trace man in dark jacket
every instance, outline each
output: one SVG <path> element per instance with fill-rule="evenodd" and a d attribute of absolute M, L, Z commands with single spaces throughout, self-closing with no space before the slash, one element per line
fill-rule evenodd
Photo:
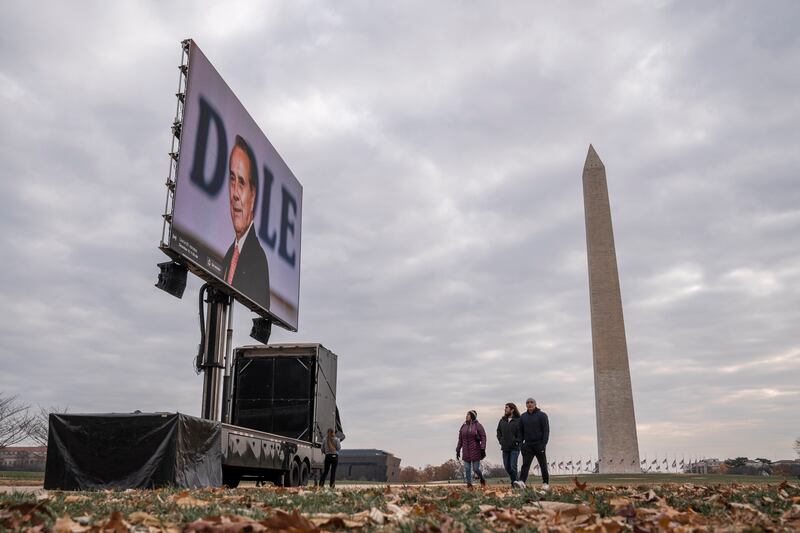
<path fill-rule="evenodd" d="M 512 486 L 517 480 L 517 464 L 520 451 L 520 414 L 515 404 L 511 403 L 506 403 L 504 410 L 504 415 L 500 420 L 497 427 L 497 437 L 501 447 L 504 468 L 510 477 Z"/>
<path fill-rule="evenodd" d="M 522 439 L 521 449 L 523 458 L 523 462 L 517 486 L 524 487 L 528 477 L 529 471 L 533 458 L 536 457 L 541 470 L 544 490 L 549 490 L 549 475 L 545 451 L 549 438 L 549 423 L 547 415 L 537 407 L 536 401 L 532 398 L 527 398 L 526 403 L 527 411 L 520 416 L 520 428 Z"/>
<path fill-rule="evenodd" d="M 234 232 L 234 239 L 223 260 L 223 280 L 240 292 L 266 309 L 270 309 L 269 270 L 266 254 L 259 241 L 254 225 L 255 210 L 258 191 L 258 177 L 255 157 L 250 147 L 242 137 L 237 135 L 235 144 L 230 154 L 229 169 L 229 195 L 230 211 Z"/>

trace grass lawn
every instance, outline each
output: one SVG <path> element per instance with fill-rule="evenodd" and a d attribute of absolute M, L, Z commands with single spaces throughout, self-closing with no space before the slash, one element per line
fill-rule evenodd
<path fill-rule="evenodd" d="M 709 474 L 705 475 L 693 474 L 585 474 L 581 475 L 559 475 L 550 477 L 550 485 L 555 486 L 573 486 L 576 476 L 580 483 L 587 483 L 592 486 L 599 485 L 627 486 L 636 485 L 657 485 L 671 483 L 683 484 L 688 483 L 698 485 L 736 484 L 772 484 L 784 481 L 797 482 L 796 478 Z M 491 485 L 506 485 L 510 483 L 509 478 L 491 478 L 486 481 Z M 528 481 L 529 486 L 535 488 L 541 484 L 541 476 L 530 475 Z M 463 479 L 431 483 L 432 486 L 445 485 L 456 485 L 463 484 Z M 338 484 L 362 484 L 365 482 L 351 482 L 343 481 Z"/>
<path fill-rule="evenodd" d="M 592 485 L 631 485 L 677 483 L 688 483 L 702 485 L 729 484 L 735 483 L 752 484 L 760 484 L 779 483 L 784 480 L 791 481 L 791 479 L 780 477 L 746 476 L 711 474 L 701 475 L 697 474 L 586 474 L 574 476 L 551 476 L 550 481 L 551 485 L 572 485 L 575 477 L 582 483 L 588 483 Z M 537 484 L 541 483 L 541 476 L 530 476 L 528 481 Z M 491 482 L 506 483 L 505 479 L 492 480 Z"/>
<path fill-rule="evenodd" d="M 278 530 L 307 533 L 348 529 L 443 533 L 524 530 L 594 531 L 753 530 L 800 531 L 800 483 L 775 480 L 741 483 L 712 476 L 686 483 L 683 475 L 671 477 L 677 482 L 654 481 L 655 476 L 605 476 L 604 482 L 578 486 L 560 475 L 547 493 L 533 489 L 515 490 L 500 484 L 483 489 L 468 490 L 462 485 L 390 487 L 378 486 L 360 488 L 341 486 L 335 491 L 300 488 L 289 489 L 273 487 L 226 489 L 201 489 L 186 491 L 171 489 L 83 492 L 16 493 L 0 495 L 0 530 L 19 530 L 29 528 L 60 531 L 255 531 Z"/>
<path fill-rule="evenodd" d="M 0 484 L 15 482 L 15 484 L 22 483 L 26 483 L 31 485 L 42 484 L 44 477 L 44 472 L 33 472 L 11 471 L 0 471 Z"/>

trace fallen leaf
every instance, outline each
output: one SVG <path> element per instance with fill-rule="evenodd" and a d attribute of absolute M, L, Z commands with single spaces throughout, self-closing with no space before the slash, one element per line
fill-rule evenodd
<path fill-rule="evenodd" d="M 209 503 L 208 501 L 199 499 L 194 497 L 190 495 L 189 491 L 184 491 L 172 497 L 173 502 L 177 505 L 181 507 L 206 507 Z"/>
<path fill-rule="evenodd" d="M 631 504 L 631 500 L 629 498 L 625 497 L 614 497 L 609 500 L 609 504 L 614 507 L 619 507 L 626 506 Z"/>
<path fill-rule="evenodd" d="M 72 520 L 68 514 L 66 514 L 62 517 L 57 519 L 53 527 L 53 531 L 56 533 L 80 533 L 90 530 L 89 526 L 84 526 Z"/>
<path fill-rule="evenodd" d="M 410 510 L 402 508 L 396 504 L 391 503 L 387 503 L 386 506 L 387 509 L 391 515 L 392 519 L 397 522 L 401 522 L 405 521 L 410 514 Z"/>
<path fill-rule="evenodd" d="M 132 524 L 136 525 L 140 524 L 149 527 L 160 527 L 161 523 L 159 519 L 152 515 L 148 513 L 140 511 L 132 512 L 128 517 L 128 521 Z"/>
<path fill-rule="evenodd" d="M 304 517 L 295 509 L 291 514 L 278 510 L 269 518 L 260 522 L 260 524 L 270 529 L 285 530 L 292 533 L 311 532 L 317 532 L 317 527 L 311 521 Z"/>
<path fill-rule="evenodd" d="M 128 523 L 123 520 L 122 515 L 119 511 L 113 511 L 109 519 L 101 528 L 104 533 L 108 532 L 115 533 L 127 533 L 130 527 Z"/>
<path fill-rule="evenodd" d="M 379 525 L 383 525 L 386 519 L 384 513 L 378 509 L 373 507 L 369 512 L 369 517 L 375 524 Z"/>

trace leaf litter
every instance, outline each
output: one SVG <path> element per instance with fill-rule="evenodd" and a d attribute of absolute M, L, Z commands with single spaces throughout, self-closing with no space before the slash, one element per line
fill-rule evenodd
<path fill-rule="evenodd" d="M 482 490 L 436 486 L 383 487 L 342 489 L 335 492 L 304 488 L 292 489 L 269 487 L 256 488 L 176 490 L 170 489 L 86 492 L 73 493 L 52 491 L 43 496 L 13 494 L 0 496 L 0 530 L 69 533 L 176 532 L 219 533 L 275 531 L 290 533 L 316 533 L 345 530 L 450 533 L 473 531 L 513 531 L 517 530 L 601 532 L 784 531 L 800 531 L 800 487 L 797 483 L 721 485 L 666 484 L 658 486 L 590 486 L 575 479 L 573 485 L 555 486 L 546 493 L 531 489 L 521 490 L 495 486 Z"/>

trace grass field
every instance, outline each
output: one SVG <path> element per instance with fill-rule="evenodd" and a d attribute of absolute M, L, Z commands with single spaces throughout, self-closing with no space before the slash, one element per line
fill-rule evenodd
<path fill-rule="evenodd" d="M 4 479 L 25 480 L 37 480 L 41 481 L 44 477 L 44 472 L 34 472 L 12 471 L 0 471 L 0 480 Z"/>
<path fill-rule="evenodd" d="M 562 531 L 653 531 L 758 530 L 800 531 L 800 485 L 795 481 L 761 480 L 744 484 L 737 482 L 720 483 L 722 476 L 712 476 L 708 482 L 698 479 L 685 483 L 685 476 L 676 476 L 681 482 L 656 482 L 649 476 L 613 476 L 598 484 L 555 479 L 550 491 L 515 490 L 500 484 L 468 491 L 463 485 L 342 487 L 335 491 L 304 488 L 290 489 L 271 487 L 259 488 L 176 490 L 21 493 L 0 495 L 0 529 L 18 530 L 38 527 L 40 531 L 266 531 L 312 532 L 350 529 L 419 532 L 472 532 L 517 530 Z"/>

